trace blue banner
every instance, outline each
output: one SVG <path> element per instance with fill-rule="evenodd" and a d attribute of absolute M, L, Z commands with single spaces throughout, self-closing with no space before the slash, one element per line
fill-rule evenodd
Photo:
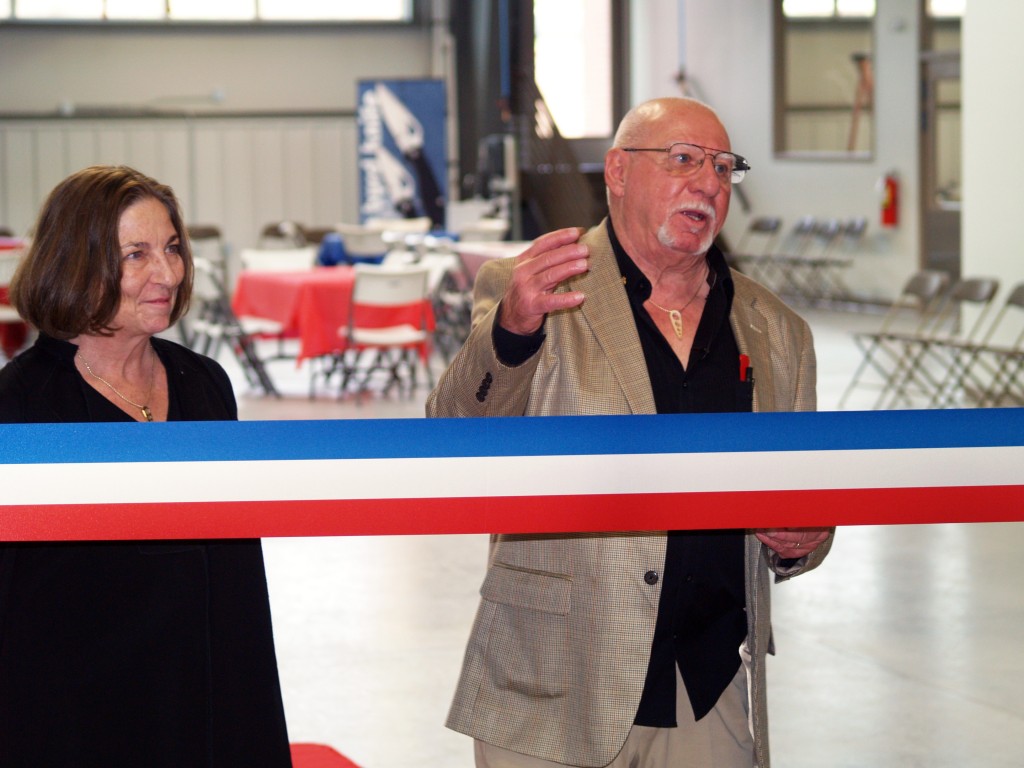
<path fill-rule="evenodd" d="M 445 219 L 444 213 L 447 196 L 446 99 L 444 84 L 439 80 L 372 80 L 358 83 L 358 156 L 360 187 L 360 215 L 363 222 L 371 218 L 405 218 L 430 217 L 434 229 L 443 228 Z"/>

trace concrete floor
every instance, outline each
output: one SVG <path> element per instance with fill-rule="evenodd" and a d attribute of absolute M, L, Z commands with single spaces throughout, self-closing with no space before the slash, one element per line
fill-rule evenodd
<path fill-rule="evenodd" d="M 1024 524 L 853 527 L 840 530 L 830 557 L 819 570 L 774 589 L 774 625 L 778 655 L 768 663 L 773 764 L 785 768 L 891 766 L 941 768 L 1024 766 L 1024 705 L 1017 691 L 1024 676 L 1020 637 L 1024 614 L 1018 559 L 1024 548 Z M 280 666 L 291 740 L 330 744 L 364 768 L 471 768 L 471 740 L 442 727 L 477 601 L 486 558 L 486 536 L 467 535 L 264 540 Z M 287 396 L 278 401 L 250 392 L 230 359 L 222 361 L 237 380 L 242 419 L 415 418 L 422 416 L 423 390 L 410 401 L 374 398 L 362 402 L 307 399 L 308 372 L 289 362 L 274 362 L 271 371 Z M 814 329 L 819 360 L 819 401 L 821 410 L 833 410 L 860 357 L 848 333 L 877 325 L 877 316 L 807 311 Z"/>

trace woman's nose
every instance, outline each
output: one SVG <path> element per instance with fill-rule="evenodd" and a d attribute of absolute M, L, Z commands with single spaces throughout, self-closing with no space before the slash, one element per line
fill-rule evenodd
<path fill-rule="evenodd" d="M 181 263 L 180 255 L 176 254 L 160 253 L 151 263 L 153 266 L 153 278 L 158 282 L 169 285 L 174 286 L 181 280 L 180 273 L 182 271 L 179 267 Z"/>

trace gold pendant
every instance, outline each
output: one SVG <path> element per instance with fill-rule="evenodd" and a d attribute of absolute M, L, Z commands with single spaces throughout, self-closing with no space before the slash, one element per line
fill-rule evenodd
<path fill-rule="evenodd" d="M 148 406 L 142 406 L 140 409 L 144 417 L 147 422 L 152 422 L 153 420 L 152 412 L 150 410 Z"/>
<path fill-rule="evenodd" d="M 680 311 L 674 309 L 669 311 L 669 316 L 677 339 L 682 339 L 683 335 L 683 326 L 682 317 Z"/>

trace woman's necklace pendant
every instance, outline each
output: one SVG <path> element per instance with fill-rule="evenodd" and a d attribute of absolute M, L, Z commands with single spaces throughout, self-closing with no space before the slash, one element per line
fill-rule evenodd
<path fill-rule="evenodd" d="M 151 411 L 148 405 L 144 405 L 139 408 L 142 414 L 147 422 L 153 422 L 153 416 Z"/>

